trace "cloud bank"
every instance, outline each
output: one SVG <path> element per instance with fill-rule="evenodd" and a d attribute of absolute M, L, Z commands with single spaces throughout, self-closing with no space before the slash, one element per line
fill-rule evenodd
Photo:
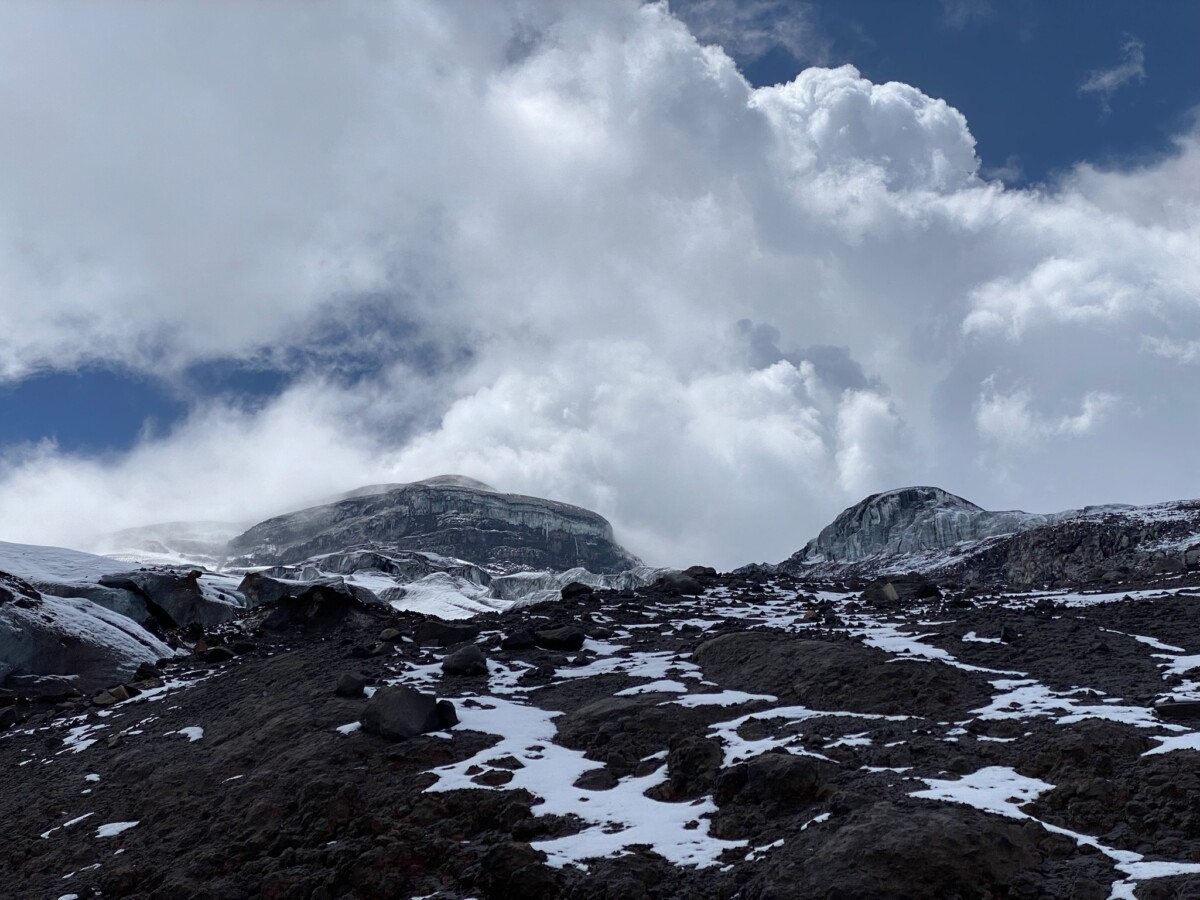
<path fill-rule="evenodd" d="M 290 368 L 291 386 L 253 409 L 211 398 L 168 434 L 148 435 L 130 453 L 97 459 L 63 454 L 51 444 L 10 448 L 0 463 L 0 539 L 82 544 L 91 534 L 152 521 L 256 518 L 365 483 L 461 472 L 503 488 L 579 503 L 608 515 L 627 546 L 655 563 L 728 565 L 784 558 L 862 494 L 907 483 L 935 483 L 987 506 L 1039 510 L 1197 494 L 1191 449 L 1200 435 L 1194 352 L 1200 332 L 1200 138 L 1182 134 L 1173 156 L 1137 171 L 1106 171 L 1082 164 L 1053 187 L 1015 191 L 982 177 L 965 114 L 907 84 L 871 84 L 852 67 L 806 69 L 791 83 L 753 90 L 720 47 L 700 40 L 664 5 L 602 0 L 457 4 L 412 1 L 374 5 L 8 6 L 0 36 L 0 99 L 16 137 L 0 146 L 0 165 L 28 176 L 0 181 L 0 373 L 10 384 L 37 371 L 99 364 L 171 377 L 197 361 L 238 360 Z"/>

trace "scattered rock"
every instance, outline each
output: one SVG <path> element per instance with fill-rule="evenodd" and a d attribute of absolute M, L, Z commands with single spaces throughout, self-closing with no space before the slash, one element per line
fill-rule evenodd
<path fill-rule="evenodd" d="M 594 594 L 594 588 L 588 585 L 578 582 L 570 582 L 561 589 L 561 598 L 565 600 L 588 599 Z"/>
<path fill-rule="evenodd" d="M 203 655 L 206 662 L 215 664 L 227 662 L 235 658 L 235 654 L 232 649 L 225 646 L 215 646 L 208 649 Z"/>
<path fill-rule="evenodd" d="M 449 654 L 442 660 L 442 669 L 446 674 L 471 676 L 488 674 L 487 660 L 480 648 L 474 644 L 469 644 Z"/>
<path fill-rule="evenodd" d="M 380 688 L 367 702 L 361 718 L 363 731 L 394 740 L 406 739 L 443 728 L 436 698 L 406 686 L 389 686 Z"/>
<path fill-rule="evenodd" d="M 575 651 L 582 648 L 586 635 L 579 627 L 572 625 L 563 625 L 559 626 L 541 629 L 534 632 L 534 637 L 536 645 L 548 650 Z"/>
<path fill-rule="evenodd" d="M 445 647 L 473 641 L 478 637 L 481 629 L 478 625 L 454 622 L 446 622 L 434 619 L 427 619 L 416 626 L 413 632 L 414 640 L 420 644 L 428 644 L 433 643 Z"/>
<path fill-rule="evenodd" d="M 678 595 L 697 596 L 704 593 L 704 586 L 693 576 L 680 572 L 666 574 L 658 581 L 658 585 L 669 593 Z"/>
<path fill-rule="evenodd" d="M 513 632 L 505 636 L 500 643 L 501 650 L 514 650 L 527 649 L 536 646 L 537 642 L 532 632 L 528 630 L 522 629 Z"/>
<path fill-rule="evenodd" d="M 338 676 L 335 688 L 336 694 L 347 697 L 360 697 L 364 695 L 364 690 L 368 683 L 368 678 L 360 673 L 346 672 Z"/>

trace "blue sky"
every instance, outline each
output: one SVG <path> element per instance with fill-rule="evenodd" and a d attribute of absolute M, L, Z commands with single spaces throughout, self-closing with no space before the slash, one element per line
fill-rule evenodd
<path fill-rule="evenodd" d="M 784 558 L 862 495 L 902 484 L 936 484 L 988 507 L 1050 511 L 1101 502 L 1145 502 L 1200 495 L 1192 449 L 1200 439 L 1200 78 L 1196 3 L 676 0 L 670 6 L 626 0 L 402 0 L 373 4 L 221 4 L 183 0 L 160 5 L 11 3 L 0 6 L 0 172 L 0 234 L 0 539 L 83 546 L 97 533 L 163 520 L 252 520 L 365 484 L 459 472 L 505 489 L 571 501 L 608 515 L 626 544 L 650 562 L 728 565 Z"/>
<path fill-rule="evenodd" d="M 902 81 L 947 101 L 966 115 L 985 169 L 1000 170 L 1015 184 L 1048 181 L 1082 160 L 1115 167 L 1139 164 L 1170 149 L 1170 140 L 1188 127 L 1200 104 L 1200 54 L 1193 49 L 1200 38 L 1200 4 L 1180 0 L 1146 3 L 1111 0 L 1088 2 L 1042 2 L 1038 0 L 838 0 L 834 2 L 760 2 L 741 5 L 756 13 L 765 28 L 799 16 L 805 27 L 793 35 L 779 27 L 781 42 L 764 37 L 745 49 L 730 41 L 742 71 L 757 86 L 789 80 L 804 66 L 853 64 L 872 82 Z M 1079 90 L 1092 72 L 1117 69 L 1140 44 L 1143 75 L 1133 75 L 1110 92 Z M 708 5 L 684 1 L 673 4 L 686 20 L 694 8 L 714 39 L 727 27 L 745 27 L 745 21 L 723 24 Z"/>

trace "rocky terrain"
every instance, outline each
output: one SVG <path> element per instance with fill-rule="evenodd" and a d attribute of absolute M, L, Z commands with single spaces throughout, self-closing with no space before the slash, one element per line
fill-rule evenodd
<path fill-rule="evenodd" d="M 948 565 L 928 575 L 903 568 L 900 554 L 882 554 L 873 573 L 857 558 L 843 575 L 760 566 L 721 575 L 705 567 L 567 582 L 562 571 L 493 577 L 524 598 L 451 621 L 389 600 L 350 578 L 278 565 L 240 581 L 236 615 L 218 622 L 154 625 L 135 635 L 137 664 L 104 683 L 9 672 L 0 691 L 1 834 L 0 881 L 23 897 L 516 898 L 1183 898 L 1200 896 L 1200 612 L 1200 572 L 1148 566 L 1078 585 L 1019 589 L 1003 577 L 985 584 Z M 60 599 L 34 585 L 28 558 L 25 574 L 0 583 L 0 628 L 17 629 Z M 87 558 L 58 559 L 55 577 L 91 584 Z M 1060 527 L 1065 549 L 1080 516 L 1017 531 L 1018 539 Z M 473 564 L 417 554 L 408 563 L 455 567 L 465 579 Z M 916 548 L 910 569 L 942 548 Z M 1012 538 L 990 534 L 983 554 Z"/>

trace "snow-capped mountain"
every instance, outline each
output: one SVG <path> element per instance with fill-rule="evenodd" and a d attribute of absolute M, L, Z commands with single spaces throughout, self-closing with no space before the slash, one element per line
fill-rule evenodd
<path fill-rule="evenodd" d="M 1037 585 L 1062 580 L 1078 583 L 1181 572 L 1200 565 L 1200 501 L 1177 501 L 1141 507 L 1114 504 L 1048 514 L 987 510 L 939 488 L 920 485 L 871 495 L 843 512 L 814 539 L 778 567 L 783 571 L 800 574 L 836 576 L 870 576 L 888 572 L 915 571 L 933 573 L 967 582 L 997 581 L 1020 586 Z"/>
<path fill-rule="evenodd" d="M 641 561 L 616 544 L 611 526 L 602 516 L 579 507 L 533 497 L 501 493 L 477 481 L 459 476 L 444 476 L 410 484 L 372 486 L 354 491 L 335 502 L 267 519 L 234 538 L 228 544 L 229 566 L 291 565 L 318 555 L 355 549 L 387 551 L 423 551 L 466 560 L 496 573 L 537 570 L 563 570 L 580 566 L 599 574 L 617 572 L 639 566 Z"/>

